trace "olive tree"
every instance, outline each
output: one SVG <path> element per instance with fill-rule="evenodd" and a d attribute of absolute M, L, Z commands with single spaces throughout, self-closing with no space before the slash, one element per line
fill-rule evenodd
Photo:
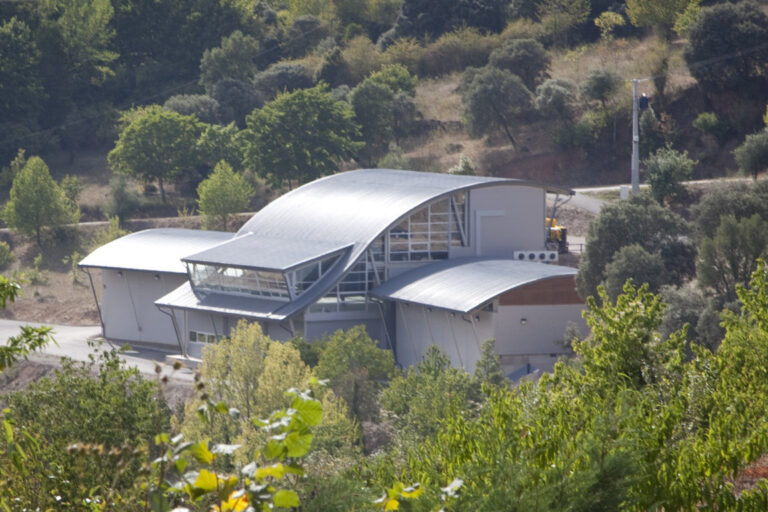
<path fill-rule="evenodd" d="M 667 147 L 658 150 L 644 161 L 644 166 L 647 179 L 651 189 L 651 195 L 660 203 L 669 200 L 673 201 L 683 196 L 685 189 L 681 182 L 690 179 L 695 162 L 688 157 L 687 151 L 680 152 Z"/>
<path fill-rule="evenodd" d="M 523 115 L 532 110 L 533 102 L 532 94 L 519 77 L 505 70 L 488 66 L 479 70 L 470 68 L 470 79 L 462 83 L 461 95 L 464 108 L 464 118 L 471 133 L 477 137 L 501 128 L 511 143 L 517 145 L 512 133 L 515 122 Z"/>
<path fill-rule="evenodd" d="M 761 131 L 747 136 L 744 142 L 733 151 L 733 153 L 740 170 L 745 174 L 749 174 L 756 180 L 759 173 L 768 168 L 768 128 Z"/>

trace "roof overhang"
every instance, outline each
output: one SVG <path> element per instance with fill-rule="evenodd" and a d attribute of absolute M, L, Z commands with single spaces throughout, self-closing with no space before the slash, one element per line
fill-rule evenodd
<path fill-rule="evenodd" d="M 372 295 L 381 299 L 399 302 L 417 304 L 462 313 L 469 313 L 487 304 L 497 297 L 511 290 L 533 283 L 564 276 L 576 276 L 577 270 L 569 267 L 532 262 L 493 258 L 459 258 L 440 261 L 422 266 L 404 273 L 393 278 L 372 290 Z"/>

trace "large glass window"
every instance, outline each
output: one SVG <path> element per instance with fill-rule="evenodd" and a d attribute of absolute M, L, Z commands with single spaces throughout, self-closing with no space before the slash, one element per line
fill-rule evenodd
<path fill-rule="evenodd" d="M 322 276 L 337 262 L 339 256 L 338 254 L 328 258 L 314 262 L 299 268 L 289 274 L 289 280 L 292 284 L 292 292 L 294 297 L 299 296 L 316 282 Z"/>
<path fill-rule="evenodd" d="M 417 211 L 389 230 L 389 261 L 411 261 L 448 259 L 449 245 L 460 246 L 466 245 L 466 192 L 461 192 L 434 202 Z"/>
<path fill-rule="evenodd" d="M 227 292 L 268 298 L 276 300 L 289 300 L 288 288 L 282 273 L 278 272 L 234 267 L 229 267 L 194 263 L 189 265 L 189 271 L 192 285 L 195 289 Z"/>
<path fill-rule="evenodd" d="M 361 310 L 365 310 L 369 307 L 368 291 L 377 284 L 376 271 L 382 272 L 383 264 L 376 260 L 376 251 L 373 247 L 370 255 L 366 252 L 357 261 L 341 282 L 336 286 L 324 297 L 311 306 L 310 311 L 315 312 L 331 312 Z"/>

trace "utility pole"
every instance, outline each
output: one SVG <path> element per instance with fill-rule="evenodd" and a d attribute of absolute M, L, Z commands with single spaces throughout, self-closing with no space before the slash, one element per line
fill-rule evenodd
<path fill-rule="evenodd" d="M 631 168 L 631 173 L 632 195 L 635 196 L 639 195 L 639 125 L 638 102 L 637 89 L 638 79 L 632 79 L 633 96 L 632 105 L 633 105 L 632 118 L 632 145 Z"/>
<path fill-rule="evenodd" d="M 639 82 L 649 81 L 648 77 L 644 79 L 632 79 L 633 97 L 632 103 L 633 107 L 632 126 L 632 145 L 631 168 L 631 173 L 632 195 L 635 196 L 639 195 L 639 112 L 639 107 L 637 91 L 637 86 Z"/>

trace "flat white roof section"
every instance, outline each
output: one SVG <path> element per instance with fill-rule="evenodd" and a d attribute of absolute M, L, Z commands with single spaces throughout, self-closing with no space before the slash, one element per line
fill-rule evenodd
<path fill-rule="evenodd" d="M 350 246 L 331 240 L 307 240 L 277 239 L 262 237 L 258 237 L 252 233 L 247 233 L 200 252 L 183 258 L 185 262 L 222 266 L 243 267 L 268 270 L 285 271 L 342 251 Z"/>
<path fill-rule="evenodd" d="M 578 271 L 573 268 L 541 263 L 503 259 L 473 258 L 461 258 L 440 261 L 419 267 L 395 277 L 372 290 L 373 296 L 388 300 L 418 304 L 463 313 L 469 313 L 508 291 L 532 283 L 562 276 L 574 276 Z"/>
<path fill-rule="evenodd" d="M 169 273 L 186 274 L 186 267 L 182 260 L 183 257 L 199 252 L 229 240 L 233 237 L 234 233 L 173 228 L 162 228 L 139 231 L 110 242 L 97 249 L 80 261 L 80 267 L 161 272 Z"/>
<path fill-rule="evenodd" d="M 268 319 L 283 320 L 285 316 L 272 314 L 287 303 L 260 298 L 254 298 L 238 295 L 231 295 L 215 293 L 195 293 L 188 281 L 175 290 L 155 301 L 156 306 L 199 311 L 205 311 L 238 317 L 245 317 L 259 319 Z"/>

